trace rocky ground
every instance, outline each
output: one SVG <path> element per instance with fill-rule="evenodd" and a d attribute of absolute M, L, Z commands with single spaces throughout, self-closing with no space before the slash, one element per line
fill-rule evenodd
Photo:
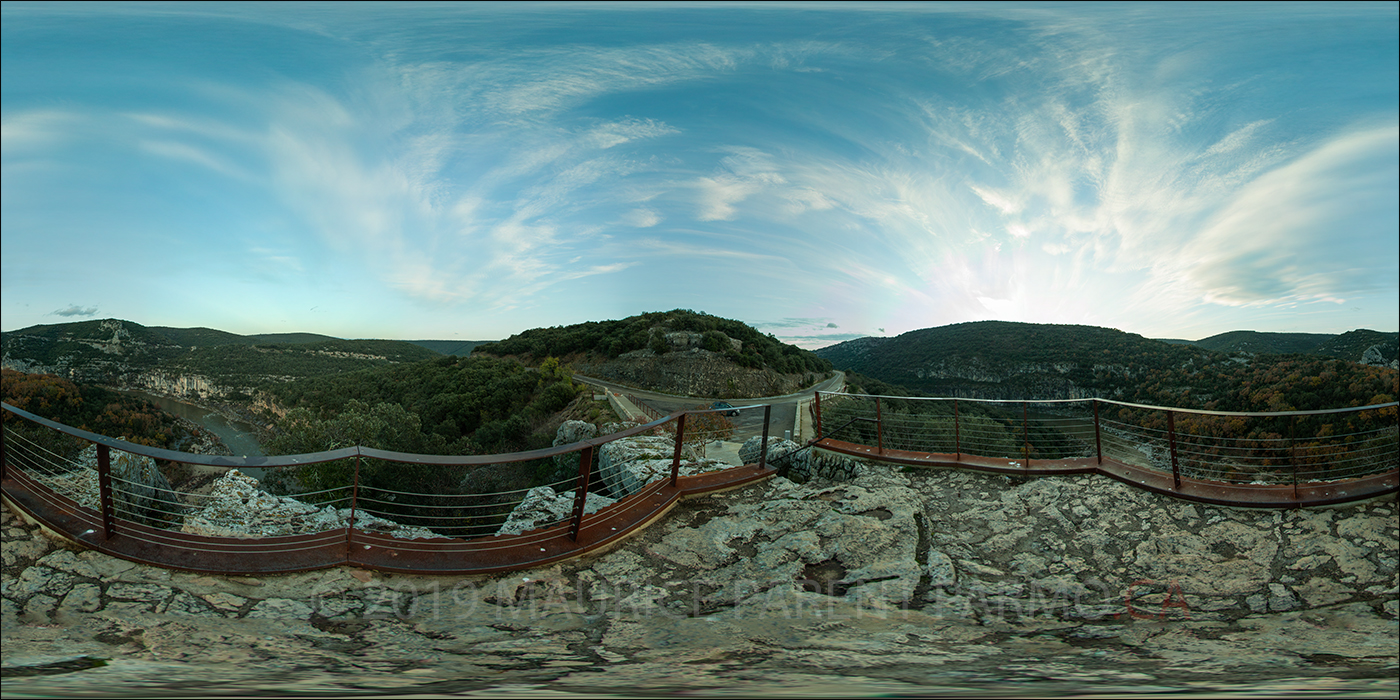
<path fill-rule="evenodd" d="M 177 572 L 139 565 L 55 542 L 5 508 L 3 530 L 3 689 L 6 696 L 300 693 L 493 695 L 534 694 L 852 695 L 1116 693 L 1173 691 L 1188 695 L 1308 693 L 1393 697 L 1397 689 L 1397 504 L 1394 496 L 1348 507 L 1261 512 L 1185 503 L 1091 476 L 1018 480 L 970 473 L 871 466 L 845 484 L 816 480 L 800 485 L 782 478 L 689 502 L 610 553 L 499 577 L 409 577 L 348 568 L 254 578 Z"/>

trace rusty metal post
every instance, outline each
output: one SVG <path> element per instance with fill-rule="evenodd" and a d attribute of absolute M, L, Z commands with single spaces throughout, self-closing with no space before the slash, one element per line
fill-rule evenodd
<path fill-rule="evenodd" d="M 1174 411 L 1167 410 L 1168 438 L 1173 476 L 1175 490 L 1181 490 L 1181 481 L 1178 460 L 1174 424 Z"/>
<path fill-rule="evenodd" d="M 353 536 L 356 516 L 360 474 L 361 458 L 357 451 L 355 465 L 355 469 L 352 484 L 352 489 L 350 509 L 350 514 L 347 522 L 346 543 L 346 561 L 349 563 L 353 554 Z"/>
<path fill-rule="evenodd" d="M 110 460 L 110 447 L 98 443 L 97 450 L 99 485 L 99 502 L 102 520 L 102 534 L 105 541 L 113 536 L 115 529 L 115 521 Z"/>
<path fill-rule="evenodd" d="M 1103 461 L 1102 454 L 1101 433 L 1099 415 L 1099 406 L 1098 401 L 1096 398 L 1093 403 L 1094 409 L 1094 423 L 1096 443 L 1097 464 L 1101 465 Z"/>
<path fill-rule="evenodd" d="M 1030 447 L 1028 435 L 1028 406 L 1027 402 L 1023 401 L 1023 452 L 1024 460 L 1023 467 L 1029 470 L 1029 449 Z"/>
<path fill-rule="evenodd" d="M 588 444 L 580 453 L 580 461 L 579 474 L 576 481 L 574 505 L 569 532 L 570 539 L 577 543 L 579 537 L 586 501 L 587 491 L 592 468 L 594 445 Z"/>
<path fill-rule="evenodd" d="M 883 427 L 881 403 L 879 397 L 876 398 L 877 426 L 877 454 L 883 454 Z"/>
<path fill-rule="evenodd" d="M 758 466 L 760 470 L 766 469 L 766 457 L 768 449 L 769 429 L 769 424 L 772 404 L 765 405 L 764 412 L 762 436 Z"/>
<path fill-rule="evenodd" d="M 671 474 L 670 485 L 674 488 L 678 486 L 679 469 L 682 452 L 682 447 L 684 439 L 684 431 L 687 414 L 683 413 L 679 417 L 677 421 L 673 461 L 671 468 Z"/>
<path fill-rule="evenodd" d="M 814 410 L 815 434 L 816 438 L 819 440 L 823 437 L 822 430 L 820 391 L 814 393 Z"/>
<path fill-rule="evenodd" d="M 956 461 L 961 461 L 960 432 L 959 403 L 955 397 L 954 402 L 955 440 L 955 447 Z"/>
<path fill-rule="evenodd" d="M 1295 501 L 1299 499 L 1298 484 L 1298 468 L 1296 454 L 1294 434 L 1295 432 L 1296 416 L 1289 417 L 1289 461 L 1291 466 L 1292 474 L 1293 496 Z"/>

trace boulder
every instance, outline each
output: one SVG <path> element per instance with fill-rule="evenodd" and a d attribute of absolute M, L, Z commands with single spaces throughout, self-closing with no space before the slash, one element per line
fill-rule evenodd
<path fill-rule="evenodd" d="M 601 424 L 599 432 L 602 435 L 611 435 L 639 425 L 639 423 L 628 421 L 612 422 Z"/>
<path fill-rule="evenodd" d="M 152 458 L 118 450 L 111 450 L 110 455 L 110 472 L 112 477 L 113 505 L 119 518 L 153 526 L 159 526 L 179 516 L 183 510 L 177 494 Z M 83 466 L 96 472 L 98 468 L 97 445 L 89 445 L 80 456 Z"/>
<path fill-rule="evenodd" d="M 291 535 L 346 528 L 350 523 L 351 510 L 327 505 L 319 507 L 288 497 L 277 497 L 260 490 L 258 481 L 233 469 L 215 482 L 202 509 L 185 517 L 181 531 L 205 536 L 247 538 Z M 424 528 L 407 526 L 376 516 L 359 509 L 354 512 L 355 527 L 360 530 L 387 534 L 393 537 L 408 539 L 443 537 Z"/>
<path fill-rule="evenodd" d="M 840 454 L 817 449 L 811 449 L 807 451 L 805 460 L 795 460 L 788 474 L 789 478 L 800 483 L 813 479 L 821 479 L 838 482 L 850 481 L 861 475 L 866 467 L 862 461 Z"/>
<path fill-rule="evenodd" d="M 813 448 L 796 452 L 802 447 L 790 440 L 770 436 L 767 451 L 767 463 L 777 468 L 790 479 L 800 484 L 812 479 L 823 479 L 831 481 L 849 481 L 860 475 L 865 468 L 862 462 L 847 456 Z M 739 457 L 744 464 L 754 464 L 758 462 L 762 438 L 754 437 L 747 440 L 739 449 Z M 794 453 L 792 457 L 784 459 L 785 454 Z"/>
<path fill-rule="evenodd" d="M 574 509 L 575 491 L 556 493 L 551 487 L 542 486 L 531 489 L 522 501 L 512 511 L 495 535 L 519 534 L 570 518 Z M 590 514 L 615 502 L 615 500 L 590 491 L 586 496 L 584 510 L 585 514 Z"/>
<path fill-rule="evenodd" d="M 561 424 L 552 443 L 555 447 L 572 444 L 597 437 L 599 433 L 598 427 L 585 421 L 569 420 Z M 553 461 L 555 470 L 549 481 L 556 482 L 578 474 L 579 453 L 568 453 L 554 456 Z"/>
<path fill-rule="evenodd" d="M 674 438 L 667 436 L 635 436 L 610 442 L 599 448 L 599 472 L 610 494 L 619 499 L 640 490 L 645 485 L 670 476 L 674 452 Z M 692 446 L 687 445 L 682 448 L 681 463 L 678 471 L 682 475 L 689 475 L 727 468 L 729 465 L 716 460 L 698 458 Z"/>
<path fill-rule="evenodd" d="M 770 436 L 767 443 L 767 460 L 771 461 L 780 456 L 794 451 L 802 447 L 796 443 L 787 439 Z M 744 464 L 755 464 L 759 462 L 761 447 L 763 443 L 763 437 L 755 436 L 745 441 L 739 451 L 739 457 Z M 805 455 L 794 456 L 793 467 L 800 460 L 805 460 Z"/>

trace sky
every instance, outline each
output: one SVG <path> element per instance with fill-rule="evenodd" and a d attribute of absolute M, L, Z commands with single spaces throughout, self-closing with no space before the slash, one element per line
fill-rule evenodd
<path fill-rule="evenodd" d="M 1398 4 L 661 4 L 35 4 L 0 5 L 3 178 L 0 185 L 0 312 L 4 329 L 100 318 L 243 333 L 312 332 L 348 338 L 498 339 L 523 330 L 682 308 L 738 319 L 803 348 L 975 320 L 1100 325 L 1157 338 L 1197 339 L 1232 330 L 1329 333 L 1400 326 L 1400 26 Z"/>

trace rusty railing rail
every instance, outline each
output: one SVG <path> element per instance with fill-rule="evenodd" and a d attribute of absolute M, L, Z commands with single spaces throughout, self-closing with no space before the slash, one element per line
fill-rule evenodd
<path fill-rule="evenodd" d="M 689 475 L 679 474 L 681 448 L 688 437 L 684 410 L 613 434 L 546 449 L 495 455 L 424 455 L 392 452 L 357 446 L 303 455 L 236 457 L 192 454 L 135 444 L 64 425 L 2 403 L 7 418 L 0 442 L 4 497 L 11 504 L 78 543 L 122 558 L 174 568 L 219 573 L 250 573 L 305 570 L 345 564 L 410 573 L 489 573 L 524 568 L 575 557 L 609 544 L 656 519 L 683 498 L 731 488 L 772 476 L 775 471 L 754 464 Z M 250 536 L 203 525 L 192 526 L 190 518 L 206 512 L 197 503 L 219 503 L 212 498 L 149 486 L 131 475 L 140 458 L 216 470 L 249 469 L 277 470 L 354 460 L 348 481 L 323 490 L 292 494 L 309 502 L 278 496 L 279 503 L 296 511 L 285 519 L 310 521 L 321 518 L 332 525 L 316 531 Z M 561 492 L 572 486 L 572 506 L 563 520 L 528 523 L 520 533 L 503 533 L 515 510 L 535 489 L 491 493 L 429 494 L 403 492 L 364 483 L 364 460 L 448 469 L 474 470 L 560 458 L 578 453 L 577 474 L 549 485 Z M 609 442 L 641 435 L 672 438 L 674 452 L 664 476 L 616 495 L 616 503 L 589 510 L 595 455 Z M 95 446 L 95 471 L 30 441 L 17 428 L 22 424 L 38 431 L 55 431 Z M 402 521 L 417 518 L 432 522 L 461 511 L 466 536 L 446 536 L 426 528 L 412 529 Z M 376 515 L 390 508 L 404 513 L 389 521 Z M 94 496 L 85 480 L 97 479 Z M 121 452 L 124 468 L 113 465 Z"/>
<path fill-rule="evenodd" d="M 1400 402 L 1314 411 L 1236 412 L 1157 406 L 1105 399 L 1001 400 L 946 397 L 899 397 L 819 392 L 813 404 L 816 425 L 854 415 L 861 420 L 846 422 L 841 429 L 812 442 L 817 447 L 873 460 L 905 464 L 956 467 L 1000 473 L 1039 474 L 1099 473 L 1141 488 L 1192 500 L 1249 507 L 1293 507 L 1354 501 L 1400 490 L 1400 431 L 1395 416 Z M 1298 434 L 1300 420 L 1324 422 L 1312 437 Z M 951 410 L 900 410 L 895 407 L 951 403 Z M 1115 408 L 1117 421 L 1107 416 Z"/>

